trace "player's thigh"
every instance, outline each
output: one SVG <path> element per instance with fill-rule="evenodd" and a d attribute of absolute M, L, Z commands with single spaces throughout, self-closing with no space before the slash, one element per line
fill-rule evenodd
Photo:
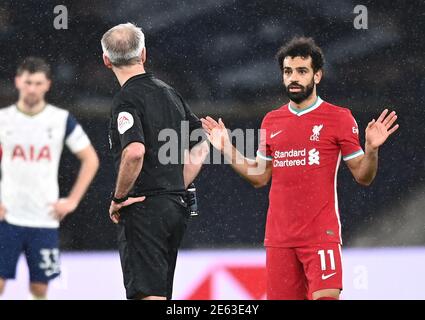
<path fill-rule="evenodd" d="M 5 279 L 11 279 L 15 278 L 16 272 L 16 268 L 18 260 L 20 255 L 23 250 L 24 243 L 23 232 L 23 228 L 21 227 L 10 224 L 5 221 L 1 221 L 0 224 L 0 278 Z"/>
<path fill-rule="evenodd" d="M 27 228 L 25 243 L 25 253 L 30 273 L 30 281 L 33 283 L 46 283 L 59 275 L 60 273 L 59 244 L 59 231 L 55 228 Z"/>
<path fill-rule="evenodd" d="M 342 267 L 341 246 L 337 243 L 324 243 L 324 244 L 306 247 L 297 248 L 297 255 L 299 259 L 303 264 L 308 283 L 309 298 L 311 299 L 314 292 L 329 289 L 335 289 L 337 292 L 342 290 Z"/>
<path fill-rule="evenodd" d="M 267 247 L 266 251 L 267 290 L 267 299 L 272 300 L 302 300 L 307 299 L 307 283 L 302 264 L 298 259 L 294 248 L 285 248 Z"/>

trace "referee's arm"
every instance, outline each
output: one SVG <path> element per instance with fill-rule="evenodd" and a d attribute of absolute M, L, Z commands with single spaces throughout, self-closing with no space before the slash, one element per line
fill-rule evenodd
<path fill-rule="evenodd" d="M 202 127 L 202 123 L 198 117 L 192 112 L 190 108 L 179 94 L 176 92 L 181 100 L 184 109 L 186 114 L 186 119 L 189 123 L 190 137 L 197 137 L 194 141 L 189 142 L 189 151 L 185 149 L 184 160 L 184 167 L 183 172 L 185 188 L 187 189 L 188 187 L 194 180 L 199 173 L 201 169 L 202 165 L 206 158 L 209 153 L 209 146 L 204 131 Z"/>
<path fill-rule="evenodd" d="M 192 183 L 201 170 L 202 165 L 206 158 L 209 152 L 209 146 L 206 140 L 196 145 L 189 151 L 186 150 L 185 155 L 184 169 L 183 170 L 185 188 L 187 189 L 190 183 Z"/>
<path fill-rule="evenodd" d="M 138 142 L 133 142 L 128 145 L 125 148 L 122 152 L 120 165 L 115 191 L 114 198 L 122 198 L 126 197 L 132 188 L 142 169 L 145 151 L 145 147 L 142 143 Z"/>
<path fill-rule="evenodd" d="M 144 201 L 145 197 L 126 198 L 134 184 L 142 169 L 145 150 L 144 144 L 139 142 L 132 142 L 125 147 L 122 152 L 120 166 L 115 190 L 114 195 L 114 199 L 126 199 L 125 201 L 117 203 L 116 201 L 112 200 L 109 210 L 110 218 L 114 223 L 118 223 L 120 218 L 119 210 L 123 207 L 130 205 L 136 202 Z"/>
<path fill-rule="evenodd" d="M 136 109 L 124 103 L 114 109 L 112 121 L 117 123 L 117 130 L 119 134 L 119 142 L 122 149 L 121 154 L 121 158 L 116 185 L 112 201 L 109 209 L 110 217 L 114 223 L 119 223 L 119 211 L 122 207 L 130 205 L 136 202 L 143 201 L 146 197 L 127 198 L 129 193 L 138 177 L 142 169 L 145 154 L 144 133 L 140 118 Z"/>

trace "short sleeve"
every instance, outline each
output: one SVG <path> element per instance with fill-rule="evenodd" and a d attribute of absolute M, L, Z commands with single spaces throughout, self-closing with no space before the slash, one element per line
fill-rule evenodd
<path fill-rule="evenodd" d="M 72 153 L 77 153 L 83 150 L 91 144 L 91 143 L 87 135 L 84 131 L 82 127 L 72 115 L 69 113 L 66 121 L 65 138 L 65 142 L 66 146 L 70 149 Z"/>
<path fill-rule="evenodd" d="M 339 133 L 338 142 L 341 149 L 342 156 L 344 161 L 346 161 L 355 158 L 364 154 L 361 146 L 359 140 L 359 131 L 357 123 L 354 118 L 350 111 L 347 110 L 347 113 L 343 115 L 340 125 L 339 129 Z"/>
<path fill-rule="evenodd" d="M 269 143 L 268 132 L 270 131 L 268 127 L 267 115 L 266 115 L 263 120 L 261 125 L 260 134 L 260 138 L 259 147 L 257 151 L 257 156 L 262 159 L 265 160 L 269 161 L 273 160 L 273 159 Z"/>
<path fill-rule="evenodd" d="M 189 142 L 189 149 L 191 149 L 197 144 L 207 139 L 204 131 L 202 127 L 202 123 L 198 117 L 193 113 L 189 106 L 177 92 L 176 93 L 179 97 L 182 103 L 185 113 L 185 120 L 188 121 L 189 125 L 189 133 L 191 138 Z"/>
<path fill-rule="evenodd" d="M 112 121 L 116 124 L 112 127 L 116 128 L 117 132 L 120 142 L 121 146 L 121 150 L 125 149 L 129 144 L 135 142 L 139 142 L 145 144 L 145 138 L 143 130 L 142 122 L 139 114 L 135 107 L 127 102 L 121 101 L 115 102 L 114 103 L 114 107 L 112 111 Z"/>

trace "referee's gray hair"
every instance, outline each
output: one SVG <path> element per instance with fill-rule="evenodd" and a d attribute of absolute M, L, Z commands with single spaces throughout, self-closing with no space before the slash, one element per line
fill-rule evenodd
<path fill-rule="evenodd" d="M 133 65 L 140 61 L 140 57 L 142 52 L 145 47 L 145 37 L 141 28 L 132 23 L 126 23 L 124 24 L 120 24 L 108 30 L 103 36 L 101 40 L 101 44 L 103 52 L 109 59 L 114 66 Z"/>

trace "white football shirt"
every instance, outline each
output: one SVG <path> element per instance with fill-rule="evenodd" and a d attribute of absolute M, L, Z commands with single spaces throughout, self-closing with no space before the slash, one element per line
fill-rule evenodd
<path fill-rule="evenodd" d="M 55 228 L 59 227 L 59 222 L 52 217 L 52 203 L 56 202 L 59 196 L 58 173 L 60 159 L 64 143 L 74 153 L 81 151 L 90 145 L 90 140 L 72 115 L 66 110 L 48 104 L 40 113 L 32 116 L 22 113 L 15 104 L 0 110 L 0 144 L 2 149 L 1 170 L 0 201 L 6 209 L 6 221 L 11 224 L 28 227 L 49 228 Z"/>

